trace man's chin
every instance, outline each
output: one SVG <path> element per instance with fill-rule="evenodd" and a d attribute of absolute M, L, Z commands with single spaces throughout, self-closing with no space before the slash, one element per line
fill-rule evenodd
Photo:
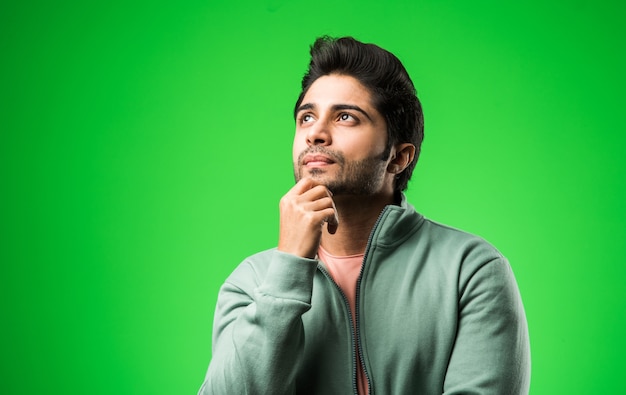
<path fill-rule="evenodd" d="M 296 177 L 296 182 L 304 178 L 310 178 L 315 180 L 323 184 L 330 181 L 329 175 L 325 169 L 317 168 L 312 168 L 308 169 L 301 169 L 298 173 Z"/>
<path fill-rule="evenodd" d="M 302 168 L 296 176 L 296 182 L 297 182 L 304 178 L 309 178 L 315 181 L 319 185 L 323 185 L 327 187 L 333 194 L 335 193 L 334 189 L 339 190 L 345 189 L 341 181 L 337 179 L 325 169 L 319 168 Z"/>

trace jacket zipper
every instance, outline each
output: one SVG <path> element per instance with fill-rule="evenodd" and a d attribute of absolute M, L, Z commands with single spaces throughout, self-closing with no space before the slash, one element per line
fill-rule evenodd
<path fill-rule="evenodd" d="M 381 211 L 369 236 L 364 255 L 359 275 L 357 279 L 355 302 L 355 317 L 352 317 L 350 310 L 349 302 L 346 295 L 325 268 L 319 263 L 318 268 L 335 287 L 342 297 L 350 319 L 354 321 L 355 330 L 350 329 L 352 344 L 353 381 L 353 387 L 354 395 L 358 395 L 357 371 L 358 367 L 357 360 L 357 347 L 360 362 L 366 377 L 368 388 L 368 394 L 373 395 L 368 372 L 364 362 L 362 348 L 360 338 L 359 306 L 360 304 L 359 300 L 361 280 L 364 270 L 365 264 L 375 231 L 380 224 L 383 214 L 387 211 L 387 206 Z"/>
<path fill-rule="evenodd" d="M 352 320 L 356 319 L 351 315 L 349 302 L 347 297 L 338 284 L 334 280 L 325 268 L 320 264 L 318 264 L 318 268 L 325 276 L 335 287 L 342 297 L 350 320 L 350 331 L 351 335 L 352 351 L 353 375 L 353 387 L 354 395 L 358 395 L 357 372 L 358 367 L 356 361 L 357 358 L 356 353 L 356 348 L 357 346 L 355 336 L 355 330 L 352 329 Z"/>
<path fill-rule="evenodd" d="M 381 221 L 384 213 L 386 212 L 389 206 L 385 206 L 379 215 L 375 224 L 369 236 L 364 255 L 359 275 L 357 280 L 355 302 L 355 322 L 357 341 L 358 353 L 361 365 L 363 369 L 366 378 L 368 389 L 368 395 L 374 395 L 371 385 L 369 374 L 363 358 L 363 348 L 361 342 L 361 336 L 359 311 L 360 303 L 360 289 L 365 266 L 371 246 L 373 240 L 373 236 Z M 354 383 L 357 389 L 356 374 L 355 372 Z M 358 393 L 355 389 L 355 394 Z"/>

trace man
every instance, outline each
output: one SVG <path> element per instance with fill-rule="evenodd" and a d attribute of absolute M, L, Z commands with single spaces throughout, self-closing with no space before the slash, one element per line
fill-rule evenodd
<path fill-rule="evenodd" d="M 317 40 L 311 48 L 311 61 L 295 108 L 296 130 L 293 146 L 295 185 L 280 201 L 280 234 L 277 248 L 249 257 L 232 273 L 220 290 L 215 316 L 213 336 L 213 357 L 199 394 L 385 394 L 523 394 L 528 392 L 530 359 L 526 321 L 519 293 L 508 262 L 497 250 L 478 237 L 432 222 L 416 212 L 403 195 L 418 157 L 423 136 L 423 115 L 412 81 L 396 56 L 374 45 L 347 38 L 333 39 L 325 37 Z"/>

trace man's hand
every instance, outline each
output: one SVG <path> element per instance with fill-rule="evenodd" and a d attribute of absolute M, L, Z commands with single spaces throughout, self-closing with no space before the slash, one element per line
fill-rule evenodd
<path fill-rule="evenodd" d="M 338 217 L 330 191 L 324 185 L 319 185 L 310 178 L 303 178 L 280 200 L 280 232 L 278 250 L 307 258 L 312 258 L 316 256 L 325 222 L 327 222 L 329 234 L 335 233 L 338 225 Z"/>

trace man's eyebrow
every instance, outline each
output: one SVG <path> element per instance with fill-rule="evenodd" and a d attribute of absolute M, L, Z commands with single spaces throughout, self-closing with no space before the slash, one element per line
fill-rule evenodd
<path fill-rule="evenodd" d="M 371 122 L 372 120 L 369 114 L 364 110 L 360 107 L 356 105 L 344 104 L 336 104 L 331 107 L 331 111 L 335 112 L 343 110 L 352 110 L 357 111 L 361 113 L 367 117 Z M 315 104 L 311 103 L 307 103 L 302 105 L 297 108 L 296 113 L 297 114 L 302 111 L 314 109 L 316 108 Z"/>
<path fill-rule="evenodd" d="M 354 110 L 359 112 L 366 116 L 371 122 L 372 120 L 369 114 L 359 106 L 346 104 L 337 104 L 332 106 L 332 109 L 334 112 L 344 110 Z"/>
<path fill-rule="evenodd" d="M 311 103 L 307 103 L 300 106 L 296 109 L 295 114 L 297 114 L 302 111 L 307 110 L 314 109 L 315 107 L 315 105 Z"/>

